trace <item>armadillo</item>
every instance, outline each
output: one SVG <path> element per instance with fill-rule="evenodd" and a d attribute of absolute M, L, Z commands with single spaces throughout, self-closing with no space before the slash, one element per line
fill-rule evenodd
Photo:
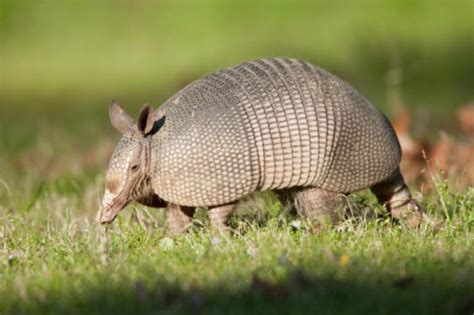
<path fill-rule="evenodd" d="M 97 218 L 100 223 L 110 223 L 131 200 L 148 206 L 167 207 L 169 229 L 176 232 L 185 231 L 196 207 L 207 207 L 212 227 L 222 228 L 237 202 L 253 192 L 271 190 L 294 203 L 298 213 L 315 221 L 328 214 L 331 219 L 346 194 L 369 188 L 395 219 L 403 219 L 411 226 L 417 226 L 422 218 L 420 208 L 412 198 L 400 172 L 401 149 L 393 128 L 385 115 L 344 81 L 322 69 L 304 61 L 286 58 L 270 58 L 246 62 L 236 66 L 219 70 L 187 85 L 156 110 L 146 103 L 135 122 L 114 100 L 108 109 L 112 125 L 124 135 L 112 155 L 105 180 L 105 191 Z"/>

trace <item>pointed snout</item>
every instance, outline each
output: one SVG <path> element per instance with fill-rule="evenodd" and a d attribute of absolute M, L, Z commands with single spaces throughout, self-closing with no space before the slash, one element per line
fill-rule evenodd
<path fill-rule="evenodd" d="M 100 224 L 106 224 L 110 223 L 115 219 L 116 215 L 109 209 L 100 208 L 97 213 L 96 218 L 96 222 Z"/>
<path fill-rule="evenodd" d="M 95 218 L 97 223 L 102 224 L 108 224 L 112 222 L 117 216 L 122 209 L 128 204 L 128 200 L 119 196 L 113 199 L 107 197 L 107 193 L 102 201 L 102 205 L 99 209 Z"/>
<path fill-rule="evenodd" d="M 118 214 L 125 206 L 121 207 L 107 208 L 100 208 L 97 213 L 96 218 L 96 222 L 100 224 L 107 224 L 112 223 L 115 218 L 116 218 Z"/>

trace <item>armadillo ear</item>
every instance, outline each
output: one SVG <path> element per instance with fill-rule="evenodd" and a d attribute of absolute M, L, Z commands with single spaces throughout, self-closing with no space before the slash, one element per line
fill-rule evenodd
<path fill-rule="evenodd" d="M 133 123 L 133 119 L 125 112 L 119 104 L 119 103 L 114 100 L 113 99 L 109 107 L 109 116 L 112 124 L 119 132 L 124 133 L 126 132 Z"/>
<path fill-rule="evenodd" d="M 149 132 L 153 129 L 154 121 L 154 116 L 153 111 L 150 104 L 145 104 L 141 110 L 138 117 L 137 122 L 138 130 L 141 132 L 143 136 L 147 136 Z"/>

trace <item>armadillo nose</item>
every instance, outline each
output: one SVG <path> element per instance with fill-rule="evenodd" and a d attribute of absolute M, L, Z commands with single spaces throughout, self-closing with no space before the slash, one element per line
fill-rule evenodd
<path fill-rule="evenodd" d="M 100 224 L 108 224 L 114 221 L 114 220 L 122 209 L 127 205 L 127 202 L 118 202 L 114 203 L 109 206 L 104 206 L 100 208 L 96 216 L 96 222 Z"/>
<path fill-rule="evenodd" d="M 111 209 L 104 208 L 100 208 L 96 216 L 96 222 L 103 225 L 103 224 L 107 224 L 112 222 L 115 218 L 116 216 L 116 212 Z"/>
<path fill-rule="evenodd" d="M 102 224 L 101 223 L 101 222 L 103 210 L 104 209 L 100 208 L 97 213 L 95 219 L 96 223 Z"/>
<path fill-rule="evenodd" d="M 113 198 L 112 198 L 110 193 L 106 190 L 104 195 L 102 198 L 99 209 L 96 215 L 95 221 L 99 224 L 104 224 L 108 223 L 112 221 L 114 216 L 111 217 L 112 208 L 112 204 Z"/>

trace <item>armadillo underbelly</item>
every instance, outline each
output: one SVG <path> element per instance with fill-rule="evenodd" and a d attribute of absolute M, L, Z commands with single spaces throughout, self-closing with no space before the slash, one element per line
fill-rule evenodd
<path fill-rule="evenodd" d="M 165 116 L 165 124 L 152 138 L 152 168 L 153 188 L 158 195 L 169 202 L 187 206 L 211 206 L 229 203 L 255 191 L 300 186 L 314 186 L 337 192 L 351 192 L 366 188 L 388 177 L 399 165 L 401 154 L 398 141 L 391 125 L 383 114 L 347 84 L 333 75 L 308 63 L 296 59 L 275 58 L 247 62 L 232 68 L 226 68 L 192 83 L 173 96 L 155 114 Z"/>

